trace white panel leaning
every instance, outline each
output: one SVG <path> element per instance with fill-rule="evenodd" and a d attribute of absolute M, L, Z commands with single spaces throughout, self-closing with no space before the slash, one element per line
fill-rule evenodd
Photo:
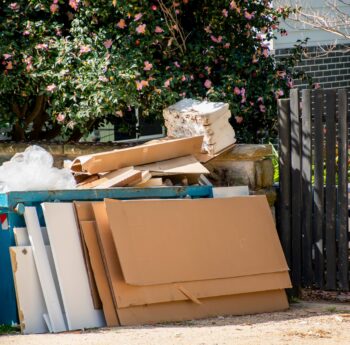
<path fill-rule="evenodd" d="M 78 228 L 75 215 L 74 207 L 72 203 L 43 203 L 42 206 L 47 230 L 60 287 L 69 330 L 98 327 L 106 326 L 102 310 L 95 310 L 93 304 L 87 273 L 84 260 Z"/>
<path fill-rule="evenodd" d="M 54 276 L 50 266 L 49 260 L 42 235 L 37 212 L 35 207 L 25 207 L 24 215 L 27 228 L 37 270 L 45 302 L 53 332 L 61 332 L 67 330 L 65 323 L 63 312 L 62 308 L 60 304 L 58 292 L 55 285 Z"/>

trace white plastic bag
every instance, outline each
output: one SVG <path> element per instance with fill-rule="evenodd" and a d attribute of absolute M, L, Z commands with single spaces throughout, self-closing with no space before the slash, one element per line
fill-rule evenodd
<path fill-rule="evenodd" d="M 60 169 L 53 167 L 53 158 L 51 154 L 39 146 L 34 145 L 27 148 L 24 152 L 15 154 L 10 161 L 3 163 L 0 167 L 0 192 L 2 193 L 12 191 L 23 191 L 46 190 L 74 189 L 76 185 L 75 180 L 71 173 L 68 169 Z"/>

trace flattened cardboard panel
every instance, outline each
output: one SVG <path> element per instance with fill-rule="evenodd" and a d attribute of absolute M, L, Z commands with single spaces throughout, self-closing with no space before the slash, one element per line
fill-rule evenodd
<path fill-rule="evenodd" d="M 80 223 L 83 234 L 84 240 L 89 252 L 89 256 L 91 263 L 99 294 L 101 298 L 102 302 L 104 315 L 106 320 L 107 326 L 111 327 L 119 325 L 117 314 L 114 306 L 111 291 L 109 285 L 108 280 L 101 253 L 96 233 L 96 223 L 92 221 L 83 221 Z"/>
<path fill-rule="evenodd" d="M 115 170 L 130 166 L 141 165 L 163 160 L 175 158 L 200 152 L 203 140 L 203 136 L 196 136 L 198 137 L 176 139 L 144 145 L 102 153 L 78 157 L 73 161 L 71 169 L 77 172 L 87 172 L 91 174 Z"/>
<path fill-rule="evenodd" d="M 43 316 L 47 311 L 39 279 L 35 264 L 31 246 L 10 247 L 10 254 L 16 292 L 17 304 L 21 330 L 22 334 L 44 333 L 49 332 Z"/>
<path fill-rule="evenodd" d="M 217 297 L 202 300 L 202 304 L 197 304 L 187 301 L 167 303 L 163 303 L 151 305 L 119 309 L 118 313 L 120 320 L 122 326 L 127 326 L 158 323 L 163 322 L 169 322 L 182 321 L 210 317 L 220 315 L 241 315 L 280 311 L 288 309 L 288 301 L 284 290 L 275 290 L 273 291 L 268 291 L 229 296 Z"/>
<path fill-rule="evenodd" d="M 95 219 L 95 217 L 91 202 L 74 201 L 73 203 L 75 207 L 77 217 L 79 221 L 94 221 Z"/>
<path fill-rule="evenodd" d="M 201 298 L 250 292 L 279 289 L 291 287 L 290 279 L 287 271 L 253 276 L 224 279 L 218 279 L 202 281 L 183 282 L 176 284 L 166 284 L 146 286 L 135 286 L 126 284 L 121 269 L 118 256 L 114 246 L 111 232 L 109 227 L 107 213 L 103 203 L 94 203 L 92 204 L 96 217 L 97 231 L 111 288 L 115 299 L 116 307 L 121 308 L 131 306 L 165 302 L 186 300 L 189 298 L 180 290 L 183 288 L 190 292 L 196 298 Z"/>
<path fill-rule="evenodd" d="M 87 328 L 100 327 L 105 325 L 105 321 L 101 310 L 95 310 L 93 304 L 79 235 L 79 230 L 76 223 L 74 208 L 72 203 L 43 203 L 42 206 L 53 255 L 67 320 L 69 330 Z"/>
<path fill-rule="evenodd" d="M 15 240 L 16 246 L 30 246 L 30 242 L 28 234 L 28 231 L 26 227 L 16 227 L 13 229 Z M 49 241 L 47 233 L 47 229 L 45 227 L 41 227 L 41 230 L 44 242 L 45 245 L 49 245 Z"/>
<path fill-rule="evenodd" d="M 142 181 L 142 172 L 138 170 L 131 168 L 125 168 L 128 170 L 121 169 L 111 172 L 105 175 L 99 180 L 98 180 L 93 188 L 100 189 L 104 189 L 112 187 L 122 187 L 138 183 Z"/>
<path fill-rule="evenodd" d="M 35 264 L 43 293 L 50 323 L 53 332 L 62 332 L 67 330 L 64 317 L 59 294 L 59 289 L 55 280 L 56 273 L 53 266 L 50 263 L 50 259 L 45 246 L 36 209 L 35 207 L 25 207 L 24 217 L 28 232 L 30 241 L 32 248 Z"/>
<path fill-rule="evenodd" d="M 131 201 L 105 200 L 108 217 L 124 278 L 128 284 L 137 285 L 151 285 L 200 280 L 226 278 L 284 271 L 288 270 L 268 203 L 265 196 L 247 196 L 242 197 L 210 199 L 154 200 L 135 200 Z"/>
<path fill-rule="evenodd" d="M 200 164 L 194 156 L 188 155 L 190 156 L 181 157 L 169 160 L 161 161 L 145 165 L 138 166 L 134 168 L 144 171 L 145 170 L 155 173 L 165 175 L 188 174 L 207 174 L 209 173 L 208 169 L 204 167 L 201 163 Z"/>

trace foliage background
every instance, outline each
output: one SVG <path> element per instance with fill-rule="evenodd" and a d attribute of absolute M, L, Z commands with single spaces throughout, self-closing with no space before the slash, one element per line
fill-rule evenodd
<path fill-rule="evenodd" d="M 48 1 L 31 0 L 27 1 L 1 1 L 0 16 L 0 128 L 10 128 L 12 138 L 16 140 L 51 139 L 59 135 L 68 140 L 77 140 L 84 134 L 114 116 L 121 116 L 137 106 L 144 116 L 161 116 L 162 109 L 184 97 L 200 98 L 229 102 L 232 115 L 232 123 L 241 142 L 265 142 L 276 135 L 276 99 L 284 96 L 293 85 L 292 69 L 302 50 L 300 44 L 288 59 L 277 63 L 271 55 L 267 42 L 276 35 L 281 36 L 288 34 L 278 29 L 279 21 L 290 13 L 283 8 L 273 9 L 270 0 L 201 0 L 122 0 L 106 1 L 52 0 Z"/>

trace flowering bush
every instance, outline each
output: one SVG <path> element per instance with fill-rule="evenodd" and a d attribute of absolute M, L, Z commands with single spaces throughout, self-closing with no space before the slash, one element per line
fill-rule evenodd
<path fill-rule="evenodd" d="M 258 141 L 273 135 L 276 116 L 276 99 L 283 96 L 292 85 L 290 70 L 293 65 L 291 58 L 286 65 L 276 63 L 270 53 L 268 42 L 275 34 L 286 35 L 285 31 L 278 29 L 279 19 L 288 15 L 287 9 L 272 9 L 270 0 L 201 0 L 96 0 L 92 1 L 74 0 L 20 0 L 16 2 L 3 1 L 0 13 L 0 127 L 10 127 L 13 139 L 50 139 L 60 134 L 69 139 L 76 139 L 110 116 L 121 116 L 128 108 L 139 107 L 143 115 L 159 115 L 164 107 L 184 97 L 202 98 L 229 103 L 233 116 L 233 124 L 239 137 L 247 142 Z"/>

